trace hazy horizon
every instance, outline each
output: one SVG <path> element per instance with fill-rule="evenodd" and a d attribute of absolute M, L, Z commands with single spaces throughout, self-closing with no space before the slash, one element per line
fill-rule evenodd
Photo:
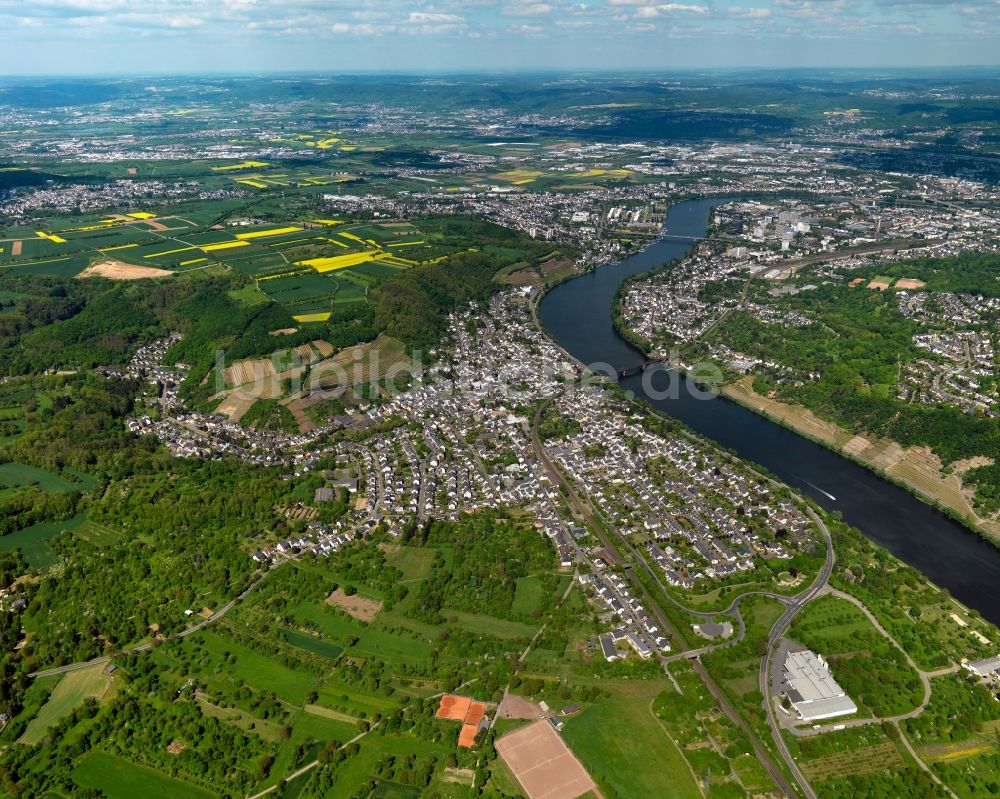
<path fill-rule="evenodd" d="M 124 0 L 0 0 L 0 22 L 7 33 L 0 61 L 0 76 L 227 74 L 290 72 L 472 72 L 476 71 L 778 69 L 993 67 L 1000 65 L 1000 0 L 921 0 L 763 0 L 660 2 L 653 0 L 506 0 L 378 0 L 151 0 L 140 5 Z"/>
<path fill-rule="evenodd" d="M 121 79 L 205 77 L 212 78 L 287 77 L 322 78 L 357 77 L 453 77 L 498 76 L 570 76 L 575 74 L 614 77 L 661 75 L 665 77 L 695 75 L 780 74 L 801 73 L 805 75 L 830 76 L 859 74 L 867 76 L 892 75 L 902 73 L 913 76 L 955 75 L 981 73 L 988 76 L 1000 76 L 1000 64 L 971 64 L 937 66 L 911 65 L 806 66 L 802 65 L 774 66 L 759 66 L 739 65 L 708 67 L 683 66 L 647 67 L 590 67 L 582 66 L 524 67 L 443 68 L 419 67 L 379 68 L 367 70 L 330 68 L 313 70 L 275 67 L 255 69 L 198 69 L 67 72 L 0 73 L 0 81 L 44 79 Z"/>

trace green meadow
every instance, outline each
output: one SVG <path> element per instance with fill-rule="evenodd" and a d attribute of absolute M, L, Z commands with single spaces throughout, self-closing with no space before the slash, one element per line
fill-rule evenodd
<path fill-rule="evenodd" d="M 135 799 L 139 797 L 146 799 L 210 799 L 216 795 L 198 786 L 175 779 L 155 770 L 129 762 L 120 757 L 95 749 L 83 757 L 72 773 L 72 779 L 83 789 L 96 789 L 109 799 Z"/>
<path fill-rule="evenodd" d="M 49 540 L 62 533 L 75 531 L 86 523 L 86 515 L 81 513 L 66 521 L 60 522 L 44 522 L 36 524 L 0 538 L 0 551 L 9 551 L 20 549 L 25 560 L 31 568 L 44 568 L 55 563 L 56 557 L 47 544 Z"/>

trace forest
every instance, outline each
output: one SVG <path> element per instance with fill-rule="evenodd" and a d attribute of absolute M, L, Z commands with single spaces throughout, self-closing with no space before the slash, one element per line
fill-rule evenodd
<path fill-rule="evenodd" d="M 412 606 L 413 616 L 432 623 L 441 623 L 448 609 L 484 614 L 501 618 L 531 618 L 516 612 L 514 607 L 518 581 L 538 574 L 543 581 L 543 597 L 551 597 L 558 580 L 553 568 L 555 556 L 552 545 L 525 520 L 507 518 L 493 510 L 469 517 L 460 524 L 442 520 L 431 521 L 418 532 L 412 533 L 411 541 L 421 546 L 446 547 L 452 554 L 450 565 L 438 554 L 433 572 L 421 585 L 417 599 Z M 535 608 L 535 616 L 549 607 L 547 602 L 544 608 Z"/>

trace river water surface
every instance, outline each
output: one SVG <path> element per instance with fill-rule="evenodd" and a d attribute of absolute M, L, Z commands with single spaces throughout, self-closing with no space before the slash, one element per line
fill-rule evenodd
<path fill-rule="evenodd" d="M 865 468 L 726 399 L 695 396 L 685 381 L 664 369 L 652 377 L 651 385 L 656 394 L 672 379 L 680 383 L 676 398 L 652 398 L 643 386 L 643 374 L 621 380 L 621 386 L 746 459 L 763 466 L 828 510 L 841 512 L 845 520 L 994 623 L 1000 626 L 1000 551 L 929 506 Z M 641 252 L 561 284 L 550 291 L 540 304 L 539 315 L 544 328 L 568 351 L 585 364 L 608 364 L 618 369 L 636 366 L 644 357 L 614 331 L 611 313 L 615 292 L 623 280 L 683 256 L 693 239 L 704 236 L 711 210 L 723 199 L 685 201 L 670 208 L 663 233 L 685 239 L 661 238 Z"/>

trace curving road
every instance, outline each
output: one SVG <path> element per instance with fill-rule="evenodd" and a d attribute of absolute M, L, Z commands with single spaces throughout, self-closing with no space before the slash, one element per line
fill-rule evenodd
<path fill-rule="evenodd" d="M 622 561 L 616 543 L 628 550 L 638 564 L 662 587 L 646 560 L 638 555 L 630 544 L 617 534 L 613 543 L 609 532 L 613 527 L 603 525 L 592 508 L 580 498 L 573 484 L 566 480 L 549 458 L 538 432 L 542 415 L 555 398 L 542 401 L 536 412 L 531 429 L 532 446 L 550 481 L 563 488 L 572 510 L 583 520 L 612 556 Z M 725 715 L 747 736 L 758 760 L 788 799 L 794 799 L 799 795 L 763 746 L 753 730 L 731 704 L 724 693 L 698 659 L 698 654 L 736 643 L 731 640 L 723 644 L 686 652 L 683 656 L 691 659 L 693 667 Z M 669 632 L 675 641 L 684 642 L 682 637 L 638 579 L 632 568 L 625 568 L 625 573 L 638 595 L 645 600 L 661 627 Z M 668 674 L 668 659 L 660 656 L 659 660 Z M 744 629 L 742 618 L 738 616 L 742 635 Z M 666 594 L 670 600 L 682 608 L 673 598 Z M 734 606 L 740 602 L 739 598 L 734 601 Z"/>
<path fill-rule="evenodd" d="M 922 683 L 923 695 L 921 703 L 913 710 L 896 716 L 867 718 L 838 722 L 837 727 L 858 727 L 889 722 L 897 725 L 903 721 L 914 718 L 923 713 L 930 701 L 932 693 L 931 679 L 956 673 L 961 670 L 961 666 L 956 664 L 934 671 L 925 671 L 920 668 L 908 653 L 884 627 L 865 605 L 855 597 L 827 585 L 820 594 L 833 596 L 849 602 L 858 607 L 877 631 L 898 649 L 902 652 L 908 664 L 918 675 Z M 830 731 L 830 726 L 821 726 L 817 728 L 802 729 L 789 724 L 784 727 L 795 737 L 810 737 Z"/>

